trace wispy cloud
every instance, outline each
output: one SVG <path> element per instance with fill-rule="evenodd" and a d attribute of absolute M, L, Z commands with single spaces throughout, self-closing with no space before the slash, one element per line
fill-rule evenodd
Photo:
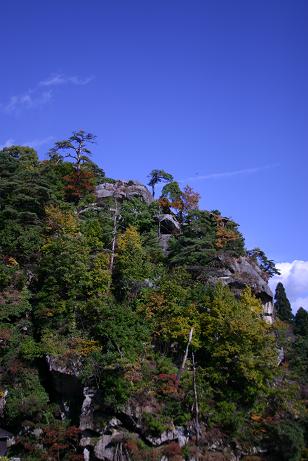
<path fill-rule="evenodd" d="M 53 136 L 49 136 L 45 138 L 37 138 L 27 142 L 22 143 L 21 145 L 25 146 L 29 146 L 35 148 L 35 149 L 40 147 L 51 142 L 54 138 Z"/>
<path fill-rule="evenodd" d="M 258 173 L 262 171 L 274 168 L 279 166 L 279 164 L 270 164 L 272 165 L 268 165 L 257 167 L 230 171 L 220 172 L 203 175 L 195 174 L 197 175 L 189 177 L 181 180 L 178 182 L 197 181 L 201 181 L 211 179 L 222 179 L 236 176 L 253 174 Z"/>
<path fill-rule="evenodd" d="M 1 106 L 5 112 L 10 113 L 17 113 L 24 109 L 28 109 L 37 107 L 43 105 L 47 103 L 51 100 L 52 96 L 52 90 L 38 91 L 35 89 L 31 89 L 20 95 L 15 95 L 11 96 L 9 100 L 6 104 L 2 104 Z"/>
<path fill-rule="evenodd" d="M 0 144 L 0 150 L 2 150 L 4 148 L 9 147 L 13 145 L 14 145 L 14 139 L 10 138 L 8 139 L 2 144 Z"/>
<path fill-rule="evenodd" d="M 32 88 L 20 94 L 12 95 L 6 103 L 0 104 L 0 108 L 5 112 L 11 114 L 18 114 L 23 110 L 35 108 L 47 104 L 52 99 L 55 93 L 55 87 L 68 84 L 72 85 L 83 86 L 91 82 L 94 78 L 92 75 L 82 79 L 80 76 L 67 76 L 57 73 L 59 74 L 53 74 L 41 81 Z"/>
<path fill-rule="evenodd" d="M 87 78 L 82 78 L 78 76 L 66 76 L 63 74 L 52 74 L 46 79 L 39 82 L 39 85 L 42 86 L 48 87 L 52 86 L 56 86 L 68 84 L 79 85 L 81 86 L 86 85 L 91 82 L 94 78 L 93 76 L 85 77 Z"/>
<path fill-rule="evenodd" d="M 6 140 L 3 144 L 0 145 L 0 150 L 6 147 L 9 147 L 13 145 L 17 145 L 33 147 L 35 149 L 36 149 L 42 146 L 51 142 L 54 138 L 53 136 L 47 136 L 49 137 L 41 138 L 37 138 L 30 141 L 20 143 L 16 143 L 14 139 L 10 138 Z"/>

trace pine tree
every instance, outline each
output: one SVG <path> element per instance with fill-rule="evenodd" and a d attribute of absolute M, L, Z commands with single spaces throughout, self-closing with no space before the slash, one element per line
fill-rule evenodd
<path fill-rule="evenodd" d="M 297 312 L 295 316 L 294 322 L 295 324 L 295 333 L 300 335 L 303 336 L 307 336 L 308 338 L 308 312 L 302 307 L 300 307 Z"/>
<path fill-rule="evenodd" d="M 293 317 L 291 306 L 289 301 L 286 295 L 285 289 L 282 283 L 280 281 L 277 285 L 275 293 L 275 307 L 278 318 L 284 321 L 288 322 L 292 321 Z"/>

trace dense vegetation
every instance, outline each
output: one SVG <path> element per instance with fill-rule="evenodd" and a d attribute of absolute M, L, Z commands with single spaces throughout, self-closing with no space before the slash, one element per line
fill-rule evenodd
<path fill-rule="evenodd" d="M 143 414 L 143 428 L 155 436 L 173 425 L 189 427 L 193 441 L 180 452 L 184 457 L 202 450 L 204 433 L 216 430 L 232 444 L 267 447 L 269 459 L 298 460 L 303 456 L 307 429 L 303 394 L 307 380 L 308 322 L 306 310 L 300 309 L 293 322 L 288 306 L 278 293 L 276 300 L 280 320 L 272 326 L 263 321 L 261 301 L 254 297 L 248 286 L 238 298 L 225 285 L 205 283 L 206 274 L 214 271 L 222 258 L 232 258 L 246 255 L 259 265 L 266 278 L 274 273 L 274 266 L 260 250 L 247 254 L 236 222 L 222 217 L 219 211 L 198 210 L 199 196 L 189 186 L 182 190 L 172 176 L 162 170 L 152 172 L 149 183 L 153 190 L 158 182 L 164 182 L 161 196 L 148 206 L 140 197 L 124 202 L 109 197 L 98 207 L 93 205 L 95 184 L 112 181 L 90 158 L 89 142 L 94 141 L 94 136 L 81 131 L 75 133 L 67 140 L 56 143 L 48 160 L 40 161 L 35 151 L 27 147 L 14 146 L 0 150 L 0 287 L 0 398 L 7 398 L 1 425 L 19 436 L 10 451 L 26 460 L 61 459 L 75 461 L 83 459 L 79 443 L 78 419 L 72 410 L 64 416 L 59 395 L 51 389 L 45 357 L 56 357 L 64 364 L 71 363 L 79 367 L 82 384 L 98 388 L 102 394 L 106 414 L 118 414 L 129 400 L 150 400 L 158 411 Z M 170 240 L 170 253 L 164 253 L 159 243 L 160 226 L 157 217 L 162 213 L 172 214 L 181 224 L 181 233 Z M 137 445 L 128 440 L 126 447 L 132 459 L 159 459 L 149 447 Z M 169 459 L 179 459 L 179 449 L 170 445 L 165 450 Z M 283 345 L 286 355 L 282 365 L 278 366 L 277 349 Z M 39 428 L 39 443 L 32 433 Z"/>

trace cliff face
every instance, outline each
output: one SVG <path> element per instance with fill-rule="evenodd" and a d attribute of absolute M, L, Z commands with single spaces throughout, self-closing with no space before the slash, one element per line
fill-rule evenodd
<path fill-rule="evenodd" d="M 253 294 L 261 300 L 264 310 L 264 317 L 267 322 L 271 324 L 274 320 L 273 294 L 267 282 L 267 278 L 252 257 L 244 256 L 237 258 L 219 256 L 216 270 L 209 271 L 206 281 L 211 284 L 215 284 L 219 282 L 230 287 L 233 292 L 238 296 L 246 286 L 251 287 Z M 152 194 L 149 191 L 146 186 L 136 181 L 116 181 L 113 183 L 105 183 L 101 184 L 96 187 L 96 195 L 97 205 L 101 204 L 107 198 L 115 198 L 122 201 L 131 199 L 136 197 L 141 199 L 148 205 L 153 202 Z M 159 239 L 161 247 L 166 256 L 168 253 L 169 243 L 172 236 L 177 235 L 181 233 L 181 226 L 175 216 L 169 213 L 161 213 L 156 216 L 156 220 L 159 226 Z"/>
<path fill-rule="evenodd" d="M 96 202 L 78 210 L 71 217 L 68 233 L 63 245 L 68 241 L 75 243 L 80 235 L 75 219 L 81 216 L 89 226 L 89 250 L 79 264 L 86 269 L 86 256 L 89 256 L 90 277 L 84 283 L 92 298 L 93 319 L 84 327 L 84 318 L 88 313 L 87 294 L 83 300 L 83 292 L 77 296 L 72 288 L 68 314 L 77 311 L 76 318 L 82 326 L 76 334 L 76 319 L 71 321 L 70 329 L 66 329 L 67 318 L 59 317 L 59 322 L 64 321 L 59 331 L 52 325 L 58 337 L 66 334 L 72 339 L 76 336 L 80 343 L 71 341 L 63 354 L 54 352 L 35 355 L 37 345 L 34 340 L 23 353 L 28 360 L 38 361 L 48 397 L 60 410 L 56 417 L 77 427 L 76 458 L 69 458 L 75 461 L 143 461 L 147 460 L 156 461 L 237 461 L 251 455 L 262 454 L 263 447 L 235 443 L 228 434 L 216 429 L 209 429 L 207 416 L 199 423 L 198 418 L 197 386 L 209 386 L 201 391 L 209 394 L 206 411 L 211 416 L 214 392 L 208 384 L 196 383 L 194 356 L 190 357 L 190 388 L 184 392 L 179 384 L 180 371 L 186 367 L 180 364 L 186 346 L 186 353 L 191 345 L 187 340 L 187 334 L 196 326 L 191 317 L 197 304 L 193 298 L 187 306 L 183 300 L 187 283 L 184 278 L 176 285 L 169 284 L 161 293 L 154 292 L 162 283 L 163 273 L 158 266 L 165 264 L 165 273 L 171 273 L 168 258 L 171 240 L 179 238 L 183 232 L 183 227 L 172 211 L 163 212 L 152 207 L 153 199 L 147 187 L 135 181 L 114 181 L 101 184 L 96 187 Z M 265 320 L 270 323 L 274 321 L 272 295 L 264 274 L 252 257 L 246 256 L 236 257 L 217 252 L 215 264 L 204 270 L 201 285 L 227 285 L 238 298 L 244 287 L 250 287 L 254 295 L 262 301 Z M 160 256 L 155 259 L 157 247 L 149 247 L 154 261 L 144 263 L 145 253 L 142 247 L 142 239 L 138 233 L 133 234 L 135 241 L 122 241 L 123 248 L 127 245 L 129 252 L 123 260 L 127 265 L 121 273 L 121 266 L 112 274 L 112 267 L 104 265 L 107 259 L 106 254 L 115 253 L 117 232 L 123 223 L 121 215 L 122 204 L 130 199 L 135 207 L 135 198 L 141 199 L 146 209 L 153 209 L 142 223 L 148 230 L 150 220 L 150 233 L 145 237 L 157 239 L 165 257 Z M 167 320 L 162 323 L 164 328 L 153 329 L 146 352 L 141 360 L 130 351 L 129 339 L 137 333 L 133 329 L 126 331 L 124 323 L 129 324 L 128 311 L 134 316 L 144 300 L 135 303 L 136 295 L 144 288 L 154 290 L 148 305 L 148 312 L 141 313 L 138 322 L 148 324 L 155 315 L 165 315 Z M 85 378 L 84 371 L 86 360 L 93 351 L 100 354 L 101 363 L 96 364 L 100 371 L 101 382 L 113 372 L 116 380 L 121 373 L 128 387 L 134 389 L 124 402 L 108 403 L 108 395 L 96 376 L 95 370 Z M 126 298 L 124 321 L 111 310 L 104 314 L 106 305 L 118 302 L 117 296 L 118 278 L 129 269 L 136 252 L 137 254 L 133 275 L 125 280 L 124 287 L 135 284 L 137 288 Z M 49 443 L 51 435 L 46 438 L 45 429 L 21 421 L 18 436 L 31 439 L 33 446 L 40 449 Z M 101 227 L 90 227 L 95 213 L 102 210 L 107 202 L 104 218 L 111 229 L 107 228 L 108 238 L 114 245 L 106 250 L 103 239 L 95 246 L 100 237 Z M 51 320 L 65 309 L 66 282 L 71 276 L 69 269 L 60 295 L 61 303 L 58 307 L 58 312 L 50 309 L 47 301 L 42 314 L 43 322 Z M 157 364 L 167 358 L 167 348 L 163 341 L 157 346 L 160 336 L 169 333 L 169 323 L 173 328 L 169 346 L 169 363 Z M 93 296 L 92 280 L 97 274 L 93 269 L 95 263 L 101 285 L 106 284 L 106 293 L 101 289 Z M 4 422 L 8 390 L 0 396 L 0 419 Z M 3 431 L 0 440 L 4 444 L 3 455 L 10 443 L 16 443 L 9 432 Z M 60 240 L 55 214 L 49 218 L 48 231 L 54 226 L 56 230 L 55 243 Z M 125 394 L 123 380 L 107 391 Z M 90 336 L 89 331 L 95 322 L 101 322 L 94 339 Z M 234 231 L 224 227 L 225 232 L 219 236 L 234 238 Z M 139 264 L 146 271 L 151 264 L 152 271 L 149 276 L 140 272 Z M 116 329 L 116 334 L 112 336 L 103 321 L 109 321 L 109 327 Z M 62 254 L 62 247 L 58 248 L 48 262 Z M 119 206 L 114 210 L 108 199 L 115 199 Z M 232 413 L 236 413 L 235 407 L 226 405 L 226 412 Z M 75 255 L 69 262 L 71 270 L 78 259 Z M 8 340 L 9 334 L 4 330 L 2 343 Z M 76 276 L 77 284 L 82 277 L 83 268 Z M 85 214 L 95 211 L 87 223 Z M 175 294 L 169 303 L 168 295 L 173 289 Z M 73 246 L 69 246 L 66 254 L 70 257 Z M 62 259 L 59 264 L 58 273 L 63 271 Z M 121 336 L 122 344 L 118 345 L 117 335 Z M 171 310 L 175 311 L 174 317 L 168 317 Z M 165 307 L 164 314 L 155 312 Z M 84 309 L 78 310 L 82 299 Z M 204 348 L 198 359 L 203 360 Z M 57 347 L 48 336 L 53 348 Z M 95 261 L 98 252 L 101 259 Z M 109 357 L 104 363 L 104 354 Z M 182 336 L 177 336 L 180 329 Z"/>
<path fill-rule="evenodd" d="M 274 317 L 273 294 L 264 275 L 256 262 L 251 257 L 243 256 L 238 258 L 222 257 L 219 258 L 220 268 L 217 269 L 214 274 L 210 273 L 208 277 L 208 282 L 214 284 L 218 282 L 229 286 L 232 291 L 238 296 L 245 287 L 250 287 L 255 296 L 261 300 L 264 310 L 264 314 L 265 320 L 269 323 L 273 323 Z"/>

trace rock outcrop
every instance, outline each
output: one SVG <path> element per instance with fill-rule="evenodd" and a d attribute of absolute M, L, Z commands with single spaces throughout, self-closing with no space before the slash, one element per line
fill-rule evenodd
<path fill-rule="evenodd" d="M 214 270 L 210 270 L 207 280 L 210 283 L 216 284 L 218 282 L 229 286 L 232 291 L 238 296 L 244 288 L 248 286 L 251 288 L 254 295 L 261 300 L 264 312 L 264 317 L 267 322 L 272 323 L 274 318 L 273 294 L 262 271 L 250 256 L 242 256 L 238 258 L 235 258 L 220 256 L 217 262 L 217 266 Z"/>
<path fill-rule="evenodd" d="M 4 414 L 4 411 L 6 403 L 6 398 L 8 394 L 8 391 L 6 390 L 2 391 L 1 390 L 0 399 L 0 418 L 3 418 Z"/>
<path fill-rule="evenodd" d="M 71 418 L 75 421 L 79 418 L 82 401 L 82 397 L 83 387 L 79 379 L 79 375 L 81 370 L 81 359 L 65 359 L 62 357 L 47 356 L 46 358 L 50 373 L 52 386 L 57 396 L 62 412 L 62 420 L 67 417 Z"/>
<path fill-rule="evenodd" d="M 145 203 L 149 205 L 153 200 L 152 195 L 145 185 L 142 184 L 137 181 L 129 181 L 119 180 L 114 182 L 108 183 L 110 182 L 103 183 L 97 186 L 95 191 L 96 199 L 98 204 L 103 200 L 107 198 L 112 197 L 116 198 L 120 200 L 128 199 L 128 200 L 136 197 L 141 198 Z"/>
<path fill-rule="evenodd" d="M 156 218 L 160 225 L 160 233 L 163 234 L 170 234 L 175 235 L 180 233 L 181 231 L 181 226 L 180 224 L 174 215 L 170 214 L 161 214 L 156 217 Z"/>

